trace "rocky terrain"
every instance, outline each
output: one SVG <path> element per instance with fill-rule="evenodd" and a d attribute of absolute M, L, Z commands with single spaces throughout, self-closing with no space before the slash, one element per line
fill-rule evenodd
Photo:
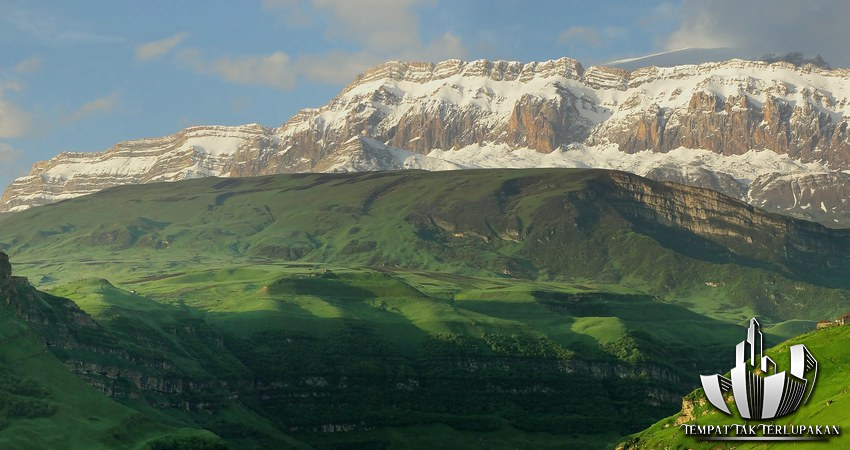
<path fill-rule="evenodd" d="M 659 179 L 712 188 L 765 209 L 836 226 L 850 226 L 846 192 L 850 187 L 850 141 L 847 134 L 850 106 L 850 71 L 741 60 L 661 68 L 647 67 L 631 71 L 612 67 L 583 67 L 578 61 L 564 58 L 540 63 L 450 60 L 437 63 L 388 62 L 365 72 L 322 108 L 304 109 L 277 129 L 255 125 L 189 128 L 169 137 L 126 142 L 100 153 L 63 153 L 48 161 L 37 163 L 29 176 L 16 179 L 3 194 L 0 211 L 17 211 L 122 184 L 168 181 L 205 176 L 251 176 L 281 173 L 415 169 L 438 170 L 490 167 L 594 167 L 619 169 Z"/>

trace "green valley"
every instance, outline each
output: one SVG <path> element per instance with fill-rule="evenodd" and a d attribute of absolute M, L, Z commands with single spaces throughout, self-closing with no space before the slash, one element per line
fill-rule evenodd
<path fill-rule="evenodd" d="M 815 322 L 849 310 L 850 233 L 766 213 L 708 190 L 655 182 L 624 173 L 593 170 L 536 169 L 472 171 L 286 175 L 127 186 L 0 217 L 0 249 L 9 254 L 16 275 L 28 277 L 30 284 L 8 278 L 0 302 L 9 337 L 4 340 L 0 392 L 34 413 L 7 413 L 0 439 L 22 448 L 44 448 L 50 433 L 24 441 L 15 437 L 44 427 L 73 428 L 86 439 L 71 441 L 72 448 L 308 448 L 604 448 L 676 411 L 703 374 L 724 370 L 748 318 L 757 316 L 766 324 L 765 335 L 775 343 L 814 328 Z M 44 369 L 21 364 L 23 351 L 37 356 Z"/>

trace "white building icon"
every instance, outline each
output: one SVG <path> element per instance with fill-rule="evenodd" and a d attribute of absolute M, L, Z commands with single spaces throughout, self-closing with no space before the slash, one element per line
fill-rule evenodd
<path fill-rule="evenodd" d="M 762 355 L 763 341 L 758 321 L 753 318 L 750 322 L 746 340 L 736 345 L 736 365 L 730 372 L 730 379 L 718 374 L 707 376 L 702 374 L 701 381 L 708 400 L 717 408 L 727 414 L 731 414 L 728 406 L 724 400 L 724 393 L 731 390 L 740 416 L 745 419 L 770 419 L 787 415 L 797 410 L 801 404 L 807 402 L 816 381 L 818 366 L 817 362 L 805 346 L 801 344 L 790 347 L 791 363 L 790 374 L 784 371 L 777 373 L 777 365 L 771 358 Z M 807 379 L 806 375 L 811 375 L 811 380 Z"/>

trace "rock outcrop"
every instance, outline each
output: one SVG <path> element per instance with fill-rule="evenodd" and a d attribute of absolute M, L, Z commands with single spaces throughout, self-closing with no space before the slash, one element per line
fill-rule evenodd
<path fill-rule="evenodd" d="M 109 397 L 137 408 L 140 404 L 177 413 L 210 415 L 226 407 L 249 408 L 261 416 L 279 419 L 287 431 L 326 432 L 373 430 L 376 426 L 408 425 L 411 417 L 421 424 L 440 423 L 452 418 L 454 426 L 481 423 L 467 417 L 467 408 L 499 414 L 504 404 L 521 405 L 536 414 L 536 400 L 557 397 L 581 408 L 585 416 L 559 412 L 557 423 L 539 422 L 542 430 L 560 430 L 564 425 L 582 429 L 590 418 L 627 417 L 634 414 L 658 416 L 675 404 L 683 393 L 692 387 L 673 366 L 661 361 L 624 361 L 603 352 L 588 358 L 576 356 L 553 341 L 536 341 L 541 348 L 520 352 L 502 344 L 516 341 L 516 336 L 487 335 L 482 342 L 503 350 L 495 354 L 478 350 L 468 353 L 440 335 L 433 336 L 413 354 L 400 352 L 387 339 L 354 324 L 327 336 L 316 337 L 289 330 L 256 330 L 242 337 L 226 336 L 200 318 L 164 320 L 163 310 L 156 311 L 158 327 L 150 327 L 139 310 L 123 309 L 116 301 L 109 316 L 95 320 L 70 300 L 40 292 L 12 275 L 7 255 L 0 253 L 0 306 L 12 309 L 21 325 L 74 374 Z M 403 418 L 360 412 L 405 411 Z M 105 280 L 94 280 L 102 290 L 117 289 Z M 628 420 L 618 420 L 617 427 L 633 426 Z M 505 419 L 525 423 L 522 414 Z M 648 343 L 639 342 L 641 352 L 650 350 Z M 631 408 L 636 399 L 641 399 L 640 408 Z M 593 421 L 609 427 L 611 420 Z M 627 382 L 628 391 L 614 387 Z M 443 405 L 461 408 L 448 411 Z M 16 290 L 7 289 L 17 281 Z M 600 398 L 613 399 L 598 404 Z"/>
<path fill-rule="evenodd" d="M 6 253 L 0 252 L 0 290 L 4 290 L 12 281 L 12 273 L 11 266 L 8 255 Z"/>
<path fill-rule="evenodd" d="M 225 403 L 227 399 L 243 390 L 253 391 L 253 380 L 248 371 L 225 350 L 220 338 L 210 327 L 201 321 L 178 323 L 171 329 L 169 339 L 152 329 L 142 330 L 139 323 L 122 319 L 127 329 L 116 332 L 96 321 L 71 300 L 41 292 L 30 286 L 26 278 L 13 276 L 8 256 L 0 251 L 0 307 L 10 308 L 16 317 L 25 323 L 30 333 L 63 362 L 67 369 L 108 396 L 121 400 L 140 399 L 156 407 L 190 410 L 213 410 Z M 200 376 L 186 371 L 179 361 L 195 359 L 201 365 L 227 364 L 230 369 L 226 374 Z M 187 353 L 174 339 L 184 344 L 188 342 L 196 343 L 195 349 L 211 349 L 208 354 L 217 355 L 219 359 L 203 360 L 200 355 Z"/>
<path fill-rule="evenodd" d="M 323 107 L 302 110 L 277 129 L 252 125 L 229 127 L 193 127 L 168 137 L 125 142 L 101 153 L 65 153 L 35 165 L 30 175 L 14 180 L 0 199 L 0 212 L 19 210 L 85 194 L 120 184 L 168 181 L 205 176 L 250 176 L 296 172 L 385 170 L 411 168 L 438 170 L 457 168 L 554 166 L 611 168 L 715 189 L 758 206 L 835 226 L 850 226 L 850 218 L 842 214 L 844 198 L 835 195 L 850 189 L 840 171 L 850 169 L 850 71 L 740 60 L 663 68 L 651 67 L 631 71 L 608 67 L 585 67 L 571 58 L 538 63 L 448 60 L 435 64 L 391 61 L 366 71 Z M 811 210 L 787 195 L 803 178 L 822 173 L 841 185 L 822 194 L 814 192 Z M 770 190 L 751 183 L 757 178 L 770 179 Z M 645 152 L 665 156 L 646 164 Z"/>

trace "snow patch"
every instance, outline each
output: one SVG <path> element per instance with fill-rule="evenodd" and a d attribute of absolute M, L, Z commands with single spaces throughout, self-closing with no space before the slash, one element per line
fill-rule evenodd
<path fill-rule="evenodd" d="M 744 186 L 749 186 L 752 180 L 760 176 L 774 173 L 795 174 L 818 172 L 827 172 L 828 168 L 818 163 L 804 163 L 768 150 L 750 151 L 742 155 L 725 156 L 706 150 L 680 147 L 667 153 L 655 153 L 649 150 L 632 154 L 621 152 L 616 145 L 589 146 L 574 144 L 563 150 L 557 150 L 548 154 L 526 148 L 514 149 L 504 144 L 475 144 L 456 150 L 436 149 L 427 154 L 429 158 L 448 162 L 466 168 L 528 168 L 539 167 L 594 168 L 625 171 L 644 176 L 652 170 L 661 167 L 678 167 L 686 172 L 690 169 L 705 169 L 716 172 L 729 174 Z"/>

